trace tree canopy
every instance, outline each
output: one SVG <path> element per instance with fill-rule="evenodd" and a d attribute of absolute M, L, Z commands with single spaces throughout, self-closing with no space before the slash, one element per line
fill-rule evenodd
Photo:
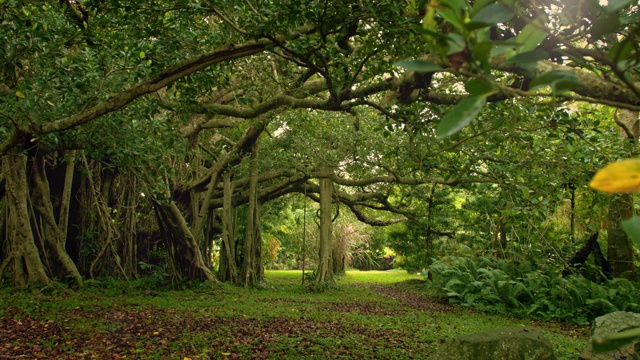
<path fill-rule="evenodd" d="M 79 287 L 83 277 L 104 274 L 135 277 L 140 261 L 162 256 L 176 277 L 227 280 L 250 287 L 263 281 L 261 216 L 270 202 L 302 194 L 320 205 L 317 213 L 308 216 L 320 226 L 320 254 L 318 280 L 330 280 L 330 250 L 334 218 L 345 211 L 368 225 L 412 229 L 430 245 L 435 238 L 461 244 L 485 241 L 502 248 L 508 238 L 541 242 L 548 234 L 571 241 L 600 230 L 605 217 L 617 223 L 608 206 L 616 203 L 622 217 L 634 209 L 629 199 L 617 203 L 586 188 L 593 173 L 607 162 L 637 154 L 640 95 L 639 10 L 634 1 L 509 1 L 432 0 L 339 2 L 310 0 L 293 3 L 273 1 L 141 1 L 97 0 L 28 1 L 0 0 L 0 49 L 0 152 L 3 162 L 1 198 L 5 200 L 0 274 L 10 267 L 16 283 L 46 282 L 69 275 Z M 214 253 L 220 255 L 217 276 L 212 270 Z M 625 259 L 615 248 L 608 257 Z"/>

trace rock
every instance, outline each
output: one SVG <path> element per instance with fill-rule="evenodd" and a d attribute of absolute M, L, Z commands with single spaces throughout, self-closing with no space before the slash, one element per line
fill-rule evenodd
<path fill-rule="evenodd" d="M 439 348 L 429 359 L 434 360 L 556 360 L 551 343 L 539 329 L 531 326 L 524 327 L 514 327 L 502 328 L 479 333 L 464 335 L 453 338 Z"/>
<path fill-rule="evenodd" d="M 592 336 L 602 336 L 640 327 L 640 314 L 622 311 L 617 311 L 599 317 L 595 319 Z M 602 360 L 625 359 L 633 359 L 640 358 L 640 339 L 615 351 L 599 354 L 594 354 L 590 343 L 580 356 L 579 360 Z"/>

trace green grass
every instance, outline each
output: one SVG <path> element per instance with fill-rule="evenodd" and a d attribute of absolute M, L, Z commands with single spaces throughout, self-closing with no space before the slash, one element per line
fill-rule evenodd
<path fill-rule="evenodd" d="M 72 358 L 112 358 L 117 355 L 138 358 L 160 359 L 171 358 L 184 359 L 252 358 L 281 359 L 332 358 L 423 359 L 446 340 L 454 336 L 508 326 L 530 325 L 531 321 L 469 312 L 461 309 L 444 313 L 420 307 L 420 302 L 406 302 L 413 295 L 424 294 L 418 276 L 401 271 L 350 271 L 336 279 L 336 285 L 321 293 L 311 293 L 301 283 L 301 271 L 267 271 L 268 286 L 261 290 L 246 290 L 226 284 L 205 283 L 183 291 L 151 291 L 133 283 L 114 282 L 90 284 L 89 288 L 76 292 L 60 288 L 45 295 L 18 289 L 4 289 L 0 294 L 0 335 L 5 332 L 28 338 L 30 345 L 20 345 L 18 350 L 0 347 L 0 358 L 10 356 Z M 575 359 L 587 343 L 584 329 L 569 330 L 561 324 L 539 324 L 554 346 L 558 359 Z M 15 338 L 11 344 L 26 344 L 23 338 Z"/>

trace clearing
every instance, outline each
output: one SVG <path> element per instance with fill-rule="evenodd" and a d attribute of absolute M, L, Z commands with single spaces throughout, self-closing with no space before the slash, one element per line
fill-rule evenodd
<path fill-rule="evenodd" d="M 224 284 L 205 284 L 179 291 L 154 291 L 142 283 L 110 281 L 87 281 L 87 288 L 77 292 L 65 289 L 26 290 L 15 288 L 3 288 L 0 294 L 0 359 L 36 358 L 77 359 L 307 359 L 424 359 L 447 339 L 457 335 L 507 326 L 533 325 L 541 328 L 553 344 L 558 359 L 575 359 L 588 343 L 589 328 L 477 313 L 443 303 L 424 294 L 421 277 L 396 270 L 365 272 L 351 271 L 337 280 L 337 286 L 321 293 L 311 293 L 301 285 L 301 273 L 297 271 L 267 271 L 269 288 L 261 290 L 247 290 Z"/>

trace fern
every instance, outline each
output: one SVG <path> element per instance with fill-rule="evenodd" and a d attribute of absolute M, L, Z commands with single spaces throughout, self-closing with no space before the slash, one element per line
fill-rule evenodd
<path fill-rule="evenodd" d="M 601 284 L 595 283 L 581 276 L 559 277 L 559 269 L 536 269 L 530 262 L 525 262 L 523 266 L 516 266 L 503 260 L 491 258 L 449 258 L 445 261 L 435 261 L 429 270 L 433 275 L 433 280 L 427 283 L 431 290 L 453 303 L 478 310 L 494 313 L 505 313 L 548 320 L 559 320 L 585 324 L 597 317 L 616 310 L 640 311 L 640 305 L 637 301 L 640 297 L 640 289 L 628 280 L 617 279 Z"/>

